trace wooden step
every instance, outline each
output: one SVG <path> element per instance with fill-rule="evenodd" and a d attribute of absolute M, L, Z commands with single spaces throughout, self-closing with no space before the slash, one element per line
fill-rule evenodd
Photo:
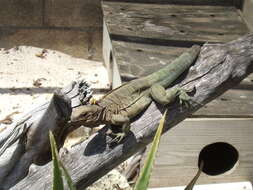
<path fill-rule="evenodd" d="M 195 6 L 186 5 L 139 3 L 119 2 L 103 1 L 104 22 L 103 53 L 105 62 L 109 73 L 110 80 L 115 88 L 121 81 L 125 81 L 144 76 L 153 72 L 170 62 L 183 52 L 187 48 L 194 44 L 202 44 L 206 42 L 213 43 L 224 43 L 235 39 L 249 32 L 249 30 L 240 15 L 240 13 L 234 6 L 226 6 L 194 5 Z"/>
<path fill-rule="evenodd" d="M 205 119 L 189 119 L 182 122 L 177 126 L 162 136 L 159 148 L 153 168 L 149 187 L 168 187 L 179 186 L 188 184 L 193 177 L 197 173 L 198 156 L 202 148 L 209 144 L 219 142 L 225 142 L 234 146 L 239 152 L 239 163 L 235 169 L 228 174 L 213 176 L 209 176 L 205 174 L 201 175 L 197 183 L 198 184 L 223 183 L 229 182 L 244 181 L 248 180 L 252 182 L 253 176 L 253 162 L 252 158 L 253 150 L 253 137 L 252 139 L 253 131 L 252 125 L 253 119 L 236 119 L 232 118 L 220 119 Z"/>
<path fill-rule="evenodd" d="M 247 27 L 241 18 L 236 8 L 232 6 L 187 5 L 161 4 L 129 3 L 123 2 L 109 2 L 105 1 L 103 4 L 103 8 L 106 26 L 112 39 L 128 41 L 143 42 L 154 44 L 185 46 L 189 46 L 195 43 L 201 44 L 207 42 L 227 42 L 237 38 L 242 35 L 248 32 L 248 28 Z"/>

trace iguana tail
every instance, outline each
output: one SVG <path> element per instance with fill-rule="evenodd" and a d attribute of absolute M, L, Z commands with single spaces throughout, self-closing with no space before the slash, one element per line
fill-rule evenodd
<path fill-rule="evenodd" d="M 144 80 L 146 80 L 153 84 L 161 80 L 161 78 L 163 78 L 165 79 L 158 83 L 160 84 L 165 88 L 167 87 L 175 80 L 186 70 L 190 67 L 190 66 L 196 59 L 200 51 L 200 46 L 196 45 L 193 45 L 191 48 L 182 54 L 171 63 L 167 65 L 167 66 L 152 74 L 144 78 Z"/>

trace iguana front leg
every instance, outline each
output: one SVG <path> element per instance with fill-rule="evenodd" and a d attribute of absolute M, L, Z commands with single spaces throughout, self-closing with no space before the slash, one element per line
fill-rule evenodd
<path fill-rule="evenodd" d="M 148 96 L 145 95 L 143 96 L 130 106 L 122 109 L 119 113 L 120 114 L 113 114 L 111 118 L 111 120 L 112 124 L 117 126 L 121 127 L 120 130 L 121 128 L 120 132 L 114 133 L 112 132 L 110 133 L 116 136 L 114 140 L 113 141 L 118 143 L 129 133 L 130 129 L 130 119 L 133 118 L 144 110 L 152 101 L 152 99 Z"/>
<path fill-rule="evenodd" d="M 117 142 L 117 143 L 121 142 L 122 139 L 127 135 L 130 130 L 130 121 L 129 117 L 118 114 L 113 114 L 111 120 L 112 124 L 114 125 L 121 126 L 121 132 L 114 133 L 113 131 L 110 131 L 109 135 L 110 134 L 114 134 L 112 135 L 116 136 L 113 140 L 113 142 Z"/>
<path fill-rule="evenodd" d="M 173 102 L 177 96 L 179 98 L 180 104 L 185 106 L 187 107 L 191 106 L 189 104 L 190 99 L 191 99 L 189 95 L 187 93 L 188 91 L 181 88 L 175 87 L 177 88 L 173 88 L 168 91 L 166 91 L 164 87 L 158 84 L 155 84 L 151 86 L 150 93 L 152 98 L 158 103 L 164 105 L 166 105 Z"/>

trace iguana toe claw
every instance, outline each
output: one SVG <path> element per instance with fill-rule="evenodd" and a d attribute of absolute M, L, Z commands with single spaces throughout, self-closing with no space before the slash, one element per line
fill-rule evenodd
<path fill-rule="evenodd" d="M 187 107 L 185 108 L 190 108 L 191 106 L 190 102 L 191 100 L 190 96 L 184 91 L 182 90 L 180 93 L 179 97 L 179 101 L 180 105 Z"/>
<path fill-rule="evenodd" d="M 117 143 L 117 144 L 121 142 L 126 135 L 125 133 L 110 133 L 116 136 L 117 137 L 113 138 L 114 139 L 110 142 L 114 143 L 113 142 Z"/>
<path fill-rule="evenodd" d="M 197 104 L 198 105 L 203 106 L 203 104 L 195 101 L 191 99 L 187 100 L 181 100 L 180 98 L 180 105 L 181 105 L 187 108 L 187 109 L 191 109 L 189 108 L 193 107 L 193 104 Z"/>

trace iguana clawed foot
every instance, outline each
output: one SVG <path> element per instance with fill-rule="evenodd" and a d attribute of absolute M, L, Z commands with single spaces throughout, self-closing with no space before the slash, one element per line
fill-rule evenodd
<path fill-rule="evenodd" d="M 156 84 L 151 87 L 151 95 L 154 100 L 158 103 L 164 105 L 166 105 L 173 102 L 178 96 L 180 105 L 184 106 L 188 108 L 192 105 L 190 105 L 191 98 L 187 93 L 191 92 L 193 90 L 186 90 L 178 87 L 170 89 L 167 92 L 164 87 L 158 84 Z"/>
<path fill-rule="evenodd" d="M 180 93 L 178 97 L 179 97 L 179 101 L 180 105 L 184 106 L 188 109 L 192 107 L 193 105 L 193 103 L 197 105 L 199 105 L 203 106 L 203 104 L 193 100 L 188 94 L 191 93 L 197 89 L 194 86 L 193 88 L 189 90 L 182 89 L 178 90 L 181 91 L 178 93 Z"/>
<path fill-rule="evenodd" d="M 127 134 L 129 133 L 130 129 L 130 119 L 128 117 L 121 115 L 116 114 L 112 115 L 112 120 L 113 124 L 117 126 L 117 128 L 118 130 L 120 125 L 121 127 L 120 132 L 115 132 L 111 129 L 109 133 L 110 134 L 116 137 L 114 138 L 113 138 L 112 142 L 120 143 Z"/>
<path fill-rule="evenodd" d="M 187 93 L 188 91 L 182 89 L 181 88 L 179 93 L 181 94 L 177 97 L 179 98 L 179 102 L 181 106 L 185 106 L 187 109 L 191 107 L 190 100 L 191 102 L 191 98 Z"/>
<path fill-rule="evenodd" d="M 117 133 L 113 133 L 113 132 L 110 134 L 115 135 L 115 139 L 114 137 L 113 140 L 110 142 L 114 143 L 118 143 L 117 144 L 121 142 L 126 135 L 126 134 L 122 132 L 120 133 L 121 132 Z"/>
<path fill-rule="evenodd" d="M 122 128 L 120 132 L 113 132 L 113 130 L 111 129 L 106 133 L 113 136 L 115 136 L 111 142 L 114 143 L 114 142 L 116 143 L 120 143 L 129 132 L 130 130 L 130 124 L 126 125 L 127 124 L 123 124 Z M 119 128 L 119 126 L 115 126 L 118 128 Z"/>

